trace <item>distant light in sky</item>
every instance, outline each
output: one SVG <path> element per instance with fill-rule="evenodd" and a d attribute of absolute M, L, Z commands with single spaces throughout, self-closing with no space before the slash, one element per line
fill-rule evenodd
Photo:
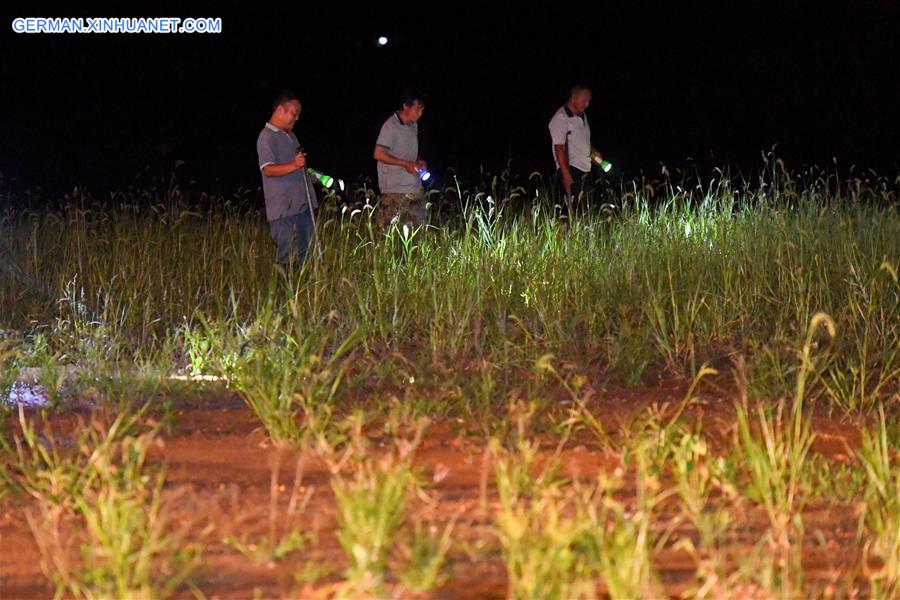
<path fill-rule="evenodd" d="M 377 45 L 381 47 L 386 46 L 389 40 L 386 36 L 381 36 L 377 38 Z"/>

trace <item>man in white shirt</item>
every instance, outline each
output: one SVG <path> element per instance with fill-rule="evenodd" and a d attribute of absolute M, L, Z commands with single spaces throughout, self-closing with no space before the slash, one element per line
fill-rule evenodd
<path fill-rule="evenodd" d="M 571 212 L 573 200 L 581 199 L 589 203 L 591 194 L 594 190 L 594 182 L 591 172 L 594 159 L 600 160 L 602 156 L 591 144 L 589 123 L 585 112 L 592 100 L 592 90 L 587 86 L 580 83 L 571 88 L 568 101 L 556 111 L 549 124 L 553 156 L 567 204 Z"/>

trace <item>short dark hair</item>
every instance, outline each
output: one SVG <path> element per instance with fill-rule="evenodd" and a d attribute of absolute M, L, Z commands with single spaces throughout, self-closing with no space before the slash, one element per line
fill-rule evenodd
<path fill-rule="evenodd" d="M 581 91 L 592 91 L 592 87 L 585 82 L 576 82 L 570 89 L 570 95 L 574 95 Z"/>
<path fill-rule="evenodd" d="M 281 90 L 273 96 L 272 107 L 272 111 L 275 112 L 279 106 L 288 103 L 292 102 L 294 100 L 300 101 L 297 95 L 289 90 Z"/>
<path fill-rule="evenodd" d="M 420 90 L 408 88 L 401 93 L 401 106 L 412 106 L 417 101 L 423 105 L 426 105 L 426 94 Z"/>

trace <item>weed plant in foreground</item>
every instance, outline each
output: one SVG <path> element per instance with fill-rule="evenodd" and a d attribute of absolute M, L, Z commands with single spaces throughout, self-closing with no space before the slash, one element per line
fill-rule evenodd
<path fill-rule="evenodd" d="M 386 565 L 401 526 L 406 522 L 406 504 L 411 491 L 418 485 L 416 474 L 411 466 L 412 453 L 420 442 L 426 423 L 420 423 L 412 440 L 399 444 L 396 453 L 390 453 L 380 458 L 370 457 L 363 446 L 361 430 L 362 422 L 356 419 L 352 445 L 332 469 L 337 474 L 342 469 L 351 470 L 350 476 L 335 476 L 332 485 L 338 512 L 338 539 L 348 559 L 347 582 L 349 591 L 366 594 L 381 593 Z"/>
<path fill-rule="evenodd" d="M 67 449 L 45 430 L 40 434 L 20 409 L 21 437 L 16 437 L 18 460 L 12 472 L 12 481 L 35 500 L 36 510 L 27 512 L 28 522 L 42 557 L 41 566 L 53 585 L 57 596 L 71 595 L 88 598 L 165 598 L 177 590 L 200 564 L 201 544 L 186 539 L 186 532 L 177 527 L 172 517 L 172 501 L 163 501 L 164 472 L 149 473 L 145 466 L 148 451 L 157 438 L 158 430 L 143 423 L 143 410 L 133 414 L 123 412 L 108 426 L 97 420 L 81 431 L 74 448 Z"/>

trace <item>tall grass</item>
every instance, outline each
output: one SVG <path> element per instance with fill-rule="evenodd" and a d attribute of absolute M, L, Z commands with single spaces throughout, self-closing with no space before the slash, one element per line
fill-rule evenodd
<path fill-rule="evenodd" d="M 411 465 L 412 453 L 420 442 L 425 423 L 420 423 L 412 440 L 399 444 L 397 450 L 379 458 L 368 456 L 362 446 L 361 421 L 355 421 L 354 446 L 334 468 L 337 473 L 342 468 L 351 471 L 348 475 L 332 477 L 332 486 L 337 506 L 338 526 L 337 537 L 347 557 L 349 565 L 346 573 L 348 589 L 362 594 L 381 593 L 387 561 L 401 528 L 407 520 L 406 507 L 408 498 L 418 484 L 416 473 Z"/>
<path fill-rule="evenodd" d="M 756 424 L 751 421 L 749 408 L 745 404 L 737 403 L 736 410 L 738 422 L 735 451 L 748 476 L 747 491 L 749 497 L 763 507 L 768 518 L 770 528 L 762 552 L 772 560 L 771 569 L 763 570 L 766 579 L 761 582 L 765 589 L 785 598 L 793 597 L 802 586 L 803 569 L 800 562 L 804 529 L 802 513 L 812 486 L 808 458 L 815 435 L 811 430 L 811 417 L 805 406 L 810 375 L 815 369 L 813 347 L 818 329 L 823 326 L 832 338 L 835 334 L 835 325 L 831 318 L 822 312 L 812 316 L 800 355 L 800 363 L 795 382 L 793 400 L 787 412 L 784 401 L 780 401 L 773 415 L 770 408 L 761 405 L 757 407 Z"/>
<path fill-rule="evenodd" d="M 797 346 L 812 315 L 823 310 L 834 317 L 839 335 L 829 349 L 832 356 L 818 390 L 846 410 L 865 410 L 896 391 L 900 289 L 890 276 L 900 262 L 900 229 L 894 184 L 882 179 L 842 182 L 779 170 L 767 171 L 763 182 L 740 186 L 722 174 L 708 182 L 630 182 L 603 208 L 566 223 L 532 199 L 531 209 L 513 213 L 510 203 L 486 204 L 483 196 L 464 203 L 465 211 L 440 227 L 422 231 L 392 230 L 383 235 L 374 229 L 367 213 L 322 213 L 320 236 L 325 250 L 321 260 L 307 262 L 298 273 L 283 274 L 273 264 L 273 249 L 264 223 L 256 214 L 223 206 L 201 214 L 184 206 L 102 202 L 82 197 L 57 213 L 8 212 L 3 218 L 0 245 L 7 284 L 0 288 L 0 327 L 17 330 L 27 339 L 39 332 L 62 361 L 94 368 L 105 361 L 151 363 L 198 370 L 211 363 L 229 335 L 241 345 L 252 330 L 272 331 L 277 319 L 288 319 L 298 346 L 311 334 L 332 350 L 355 333 L 365 350 L 358 367 L 373 370 L 383 350 L 415 350 L 411 360 L 423 367 L 460 359 L 486 358 L 494 364 L 511 365 L 551 352 L 561 358 L 588 357 L 627 381 L 637 382 L 650 367 L 681 376 L 694 373 L 702 362 L 739 352 L 748 356 L 752 392 L 776 394 L 791 373 L 772 381 L 773 365 L 790 370 L 790 348 Z M 267 341 L 282 350 L 290 343 L 274 335 Z"/>
<path fill-rule="evenodd" d="M 331 405 L 347 366 L 340 361 L 353 342 L 352 336 L 329 352 L 318 331 L 302 330 L 295 322 L 276 314 L 263 321 L 264 329 L 247 333 L 237 350 L 232 348 L 219 368 L 230 377 L 231 383 L 264 424 L 271 438 L 277 442 L 327 442 L 332 424 Z M 302 426 L 299 421 L 301 414 L 303 419 Z"/>
<path fill-rule="evenodd" d="M 495 522 L 507 569 L 510 598 L 596 598 L 598 580 L 602 581 L 610 598 L 659 597 L 663 592 L 652 562 L 652 556 L 657 544 L 666 540 L 654 532 L 654 510 L 672 492 L 661 490 L 659 481 L 652 472 L 651 459 L 646 453 L 652 444 L 639 444 L 633 465 L 637 499 L 631 508 L 615 496 L 625 484 L 620 473 L 601 473 L 596 482 L 586 485 L 576 480 L 568 487 L 556 475 L 557 463 L 551 458 L 547 465 L 536 464 L 535 444 L 520 438 L 514 451 L 502 451 L 495 442 L 493 451 L 498 457 L 495 466 L 499 506 Z"/>
<path fill-rule="evenodd" d="M 76 506 L 86 525 L 87 539 L 82 548 L 83 571 L 69 583 L 70 590 L 88 598 L 164 598 L 172 594 L 199 565 L 199 544 L 185 542 L 184 533 L 174 532 L 162 498 L 164 473 L 149 477 L 144 471 L 144 462 L 152 435 L 139 438 L 124 438 L 117 456 L 101 455 L 92 467 L 98 474 L 97 482 L 76 499 Z"/>
<path fill-rule="evenodd" d="M 861 513 L 860 534 L 868 533 L 865 539 L 865 556 L 880 559 L 881 565 L 870 573 L 873 597 L 896 597 L 900 592 L 900 470 L 892 456 L 892 448 L 888 438 L 884 413 L 882 409 L 878 428 L 874 433 L 864 432 L 862 445 L 858 453 L 865 470 L 867 478 L 864 509 Z"/>

